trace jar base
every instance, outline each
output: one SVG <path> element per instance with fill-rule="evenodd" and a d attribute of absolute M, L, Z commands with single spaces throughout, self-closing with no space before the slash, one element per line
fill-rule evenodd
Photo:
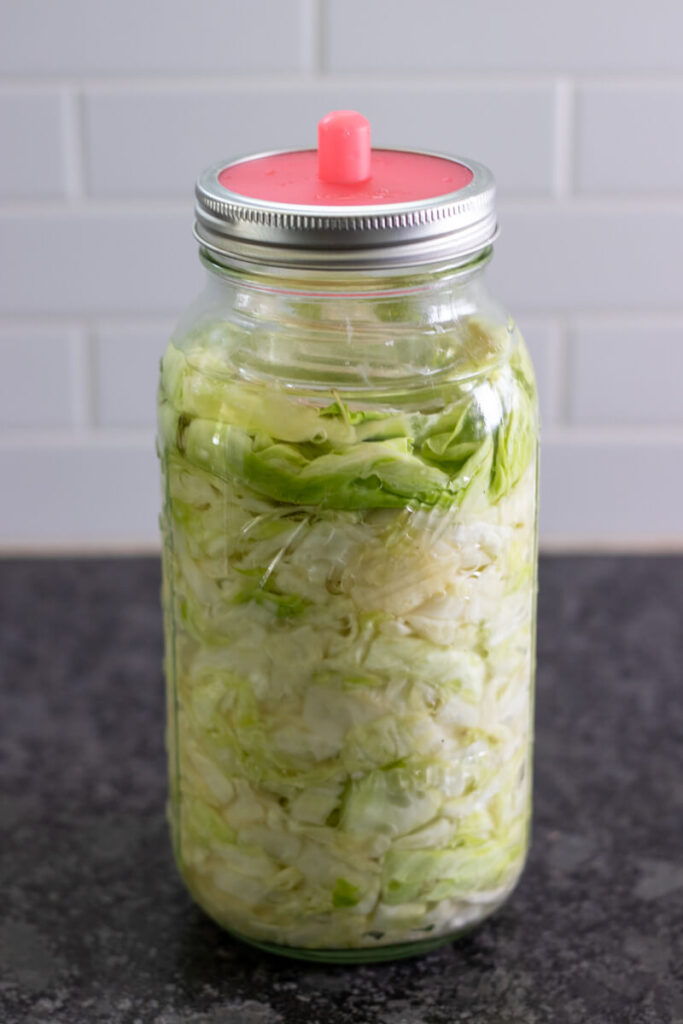
<path fill-rule="evenodd" d="M 499 910 L 518 881 L 519 874 L 504 896 L 491 905 L 478 918 L 439 936 L 393 944 L 348 948 L 309 948 L 283 945 L 251 937 L 227 925 L 221 917 L 210 909 L 200 892 L 183 871 L 179 870 L 180 877 L 193 900 L 200 910 L 227 934 L 239 942 L 272 955 L 303 961 L 344 965 L 385 962 L 418 957 L 450 944 L 479 928 L 488 918 Z"/>
<path fill-rule="evenodd" d="M 286 958 L 317 963 L 347 965 L 384 962 L 412 958 L 424 955 L 453 942 L 479 926 L 479 922 L 462 929 L 437 938 L 408 943 L 364 948 L 344 949 L 309 949 L 272 944 L 249 938 L 222 925 L 223 930 L 239 941 L 264 952 Z"/>

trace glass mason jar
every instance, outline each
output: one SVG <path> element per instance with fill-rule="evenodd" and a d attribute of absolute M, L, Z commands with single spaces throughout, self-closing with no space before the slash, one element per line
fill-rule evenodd
<path fill-rule="evenodd" d="M 182 320 L 161 362 L 158 441 L 163 473 L 163 563 L 171 823 L 177 867 L 197 903 L 232 934 L 268 950 L 311 959 L 346 961 L 389 959 L 430 949 L 480 922 L 507 898 L 523 869 L 529 829 L 536 575 L 537 407 L 532 367 L 519 331 L 484 286 L 496 221 L 463 243 L 461 210 L 447 236 L 402 237 L 394 247 L 356 219 L 343 252 L 299 222 L 265 245 L 249 217 L 215 211 L 223 187 L 215 167 L 199 179 L 197 232 L 207 289 Z M 481 166 L 465 160 L 473 199 L 492 209 L 492 179 Z M 234 204 L 256 202 L 240 194 Z"/>

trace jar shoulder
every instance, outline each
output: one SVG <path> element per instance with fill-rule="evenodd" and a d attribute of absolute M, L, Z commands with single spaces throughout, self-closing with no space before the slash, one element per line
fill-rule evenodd
<path fill-rule="evenodd" d="M 213 380 L 217 389 L 233 382 L 292 393 L 319 401 L 332 394 L 343 393 L 351 403 L 373 404 L 378 400 L 391 402 L 402 396 L 405 402 L 437 402 L 448 388 L 472 392 L 482 381 L 495 379 L 509 389 L 517 381 L 529 392 L 535 392 L 533 371 L 520 332 L 513 320 L 482 287 L 419 289 L 406 294 L 393 292 L 356 295 L 328 295 L 270 292 L 224 285 L 207 289 L 182 317 L 172 337 L 167 361 L 186 364 L 193 374 Z"/>

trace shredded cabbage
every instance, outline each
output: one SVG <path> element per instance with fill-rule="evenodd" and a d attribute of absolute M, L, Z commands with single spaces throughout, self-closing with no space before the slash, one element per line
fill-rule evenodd
<path fill-rule="evenodd" d="M 501 902 L 520 874 L 527 844 L 535 560 L 535 391 L 528 356 L 516 331 L 502 355 L 500 334 L 471 318 L 469 353 L 479 361 L 470 375 L 436 385 L 419 399 L 359 403 L 334 393 L 323 400 L 230 375 L 215 331 L 199 332 L 178 347 L 171 343 L 162 361 L 158 444 L 164 473 L 163 537 L 172 823 L 179 865 L 188 886 L 208 912 L 229 929 L 252 940 L 303 949 L 353 949 L 413 942 L 451 934 L 478 920 Z"/>

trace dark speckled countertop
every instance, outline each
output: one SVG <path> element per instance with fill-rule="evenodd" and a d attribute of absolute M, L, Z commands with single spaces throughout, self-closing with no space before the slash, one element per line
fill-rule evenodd
<path fill-rule="evenodd" d="M 165 780 L 158 565 L 154 559 L 1 561 L 0 566 L 1 783 L 0 854 L 0 1024 L 14 1024 L 404 1024 L 675 1024 L 683 1021 L 683 558 L 557 557 L 541 561 L 534 842 L 522 883 L 505 908 L 473 934 L 422 959 L 362 967 L 312 966 L 261 954 L 231 940 L 194 907 L 174 871 L 164 818 Z"/>

